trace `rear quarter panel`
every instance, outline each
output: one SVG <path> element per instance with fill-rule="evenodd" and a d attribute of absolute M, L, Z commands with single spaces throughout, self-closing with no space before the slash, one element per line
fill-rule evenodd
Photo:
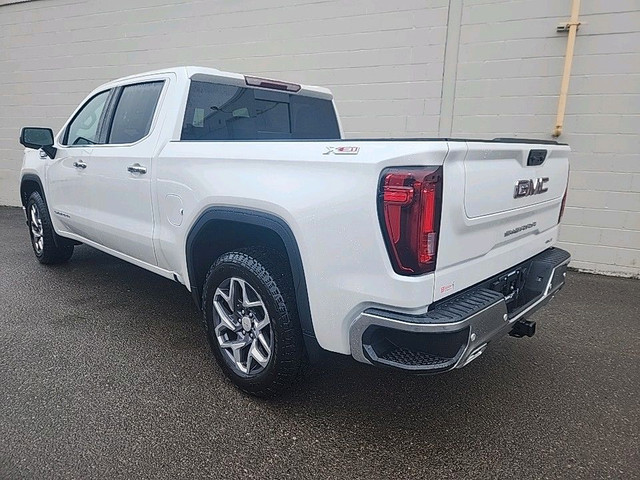
<path fill-rule="evenodd" d="M 212 206 L 233 206 L 274 214 L 286 222 L 296 238 L 303 263 L 315 333 L 321 347 L 332 351 L 349 354 L 348 333 L 351 322 L 362 309 L 372 306 L 387 307 L 409 312 L 423 311 L 432 301 L 434 276 L 404 277 L 393 272 L 382 236 L 377 211 L 377 190 L 381 169 L 390 166 L 413 165 L 441 165 L 447 153 L 447 142 L 169 142 L 156 160 L 155 184 L 159 213 L 156 228 L 157 249 L 161 267 L 177 271 L 186 279 L 185 243 L 188 232 L 203 211 Z M 176 196 L 180 197 L 185 219 L 178 227 L 169 221 Z M 325 154 L 328 146 L 359 146 L 358 155 Z"/>

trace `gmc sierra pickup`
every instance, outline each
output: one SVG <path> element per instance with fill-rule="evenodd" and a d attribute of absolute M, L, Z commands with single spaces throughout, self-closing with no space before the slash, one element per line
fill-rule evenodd
<path fill-rule="evenodd" d="M 90 94 L 55 137 L 49 128 L 24 127 L 19 141 L 26 147 L 19 187 L 35 256 L 43 265 L 68 261 L 78 243 L 86 244 L 185 285 L 203 312 L 204 325 L 213 353 L 223 371 L 240 389 L 262 397 L 275 394 L 296 379 L 303 364 L 327 351 L 350 355 L 359 362 L 421 373 L 438 373 L 465 366 L 480 355 L 491 341 L 503 335 L 532 336 L 536 323 L 526 319 L 563 287 L 569 254 L 555 247 L 567 189 L 569 147 L 555 142 L 515 139 L 474 140 L 456 139 L 344 140 L 331 93 L 325 89 L 196 67 L 180 67 L 127 77 L 102 85 Z"/>

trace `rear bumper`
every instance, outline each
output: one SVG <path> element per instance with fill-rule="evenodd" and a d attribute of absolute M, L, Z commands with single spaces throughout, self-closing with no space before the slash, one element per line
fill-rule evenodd
<path fill-rule="evenodd" d="M 376 309 L 368 309 L 361 313 L 350 328 L 349 337 L 352 356 L 360 362 L 392 367 L 420 373 L 438 373 L 456 368 L 461 368 L 482 354 L 489 342 L 510 332 L 518 322 L 522 321 L 548 302 L 564 284 L 570 253 L 557 248 L 551 248 L 501 274 L 491 278 L 461 293 L 438 302 L 423 315 L 411 315 Z"/>

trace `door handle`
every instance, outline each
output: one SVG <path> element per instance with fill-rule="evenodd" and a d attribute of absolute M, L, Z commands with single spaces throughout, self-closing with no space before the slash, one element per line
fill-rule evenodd
<path fill-rule="evenodd" d="M 147 172 L 147 168 L 143 166 L 138 163 L 134 163 L 133 165 L 128 166 L 127 170 L 131 173 L 145 174 Z"/>
<path fill-rule="evenodd" d="M 79 161 L 75 161 L 73 164 L 74 167 L 82 169 L 86 169 L 87 166 L 88 165 L 81 160 L 77 160 Z"/>

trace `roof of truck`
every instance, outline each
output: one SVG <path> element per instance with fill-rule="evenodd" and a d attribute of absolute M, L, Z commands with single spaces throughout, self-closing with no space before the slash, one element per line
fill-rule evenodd
<path fill-rule="evenodd" d="M 285 80 L 269 78 L 264 78 L 259 75 L 234 73 L 207 67 L 197 66 L 177 66 L 152 71 L 144 72 L 116 79 L 107 83 L 114 84 L 142 78 L 148 76 L 160 74 L 173 73 L 179 76 L 186 75 L 187 78 L 205 80 L 212 77 L 226 84 L 230 84 L 240 86 L 247 86 L 247 78 L 251 78 L 265 80 L 271 80 L 275 82 L 299 86 L 299 90 L 287 92 L 289 93 L 296 93 L 319 97 L 332 99 L 333 95 L 329 89 L 322 87 L 302 84 Z"/>

